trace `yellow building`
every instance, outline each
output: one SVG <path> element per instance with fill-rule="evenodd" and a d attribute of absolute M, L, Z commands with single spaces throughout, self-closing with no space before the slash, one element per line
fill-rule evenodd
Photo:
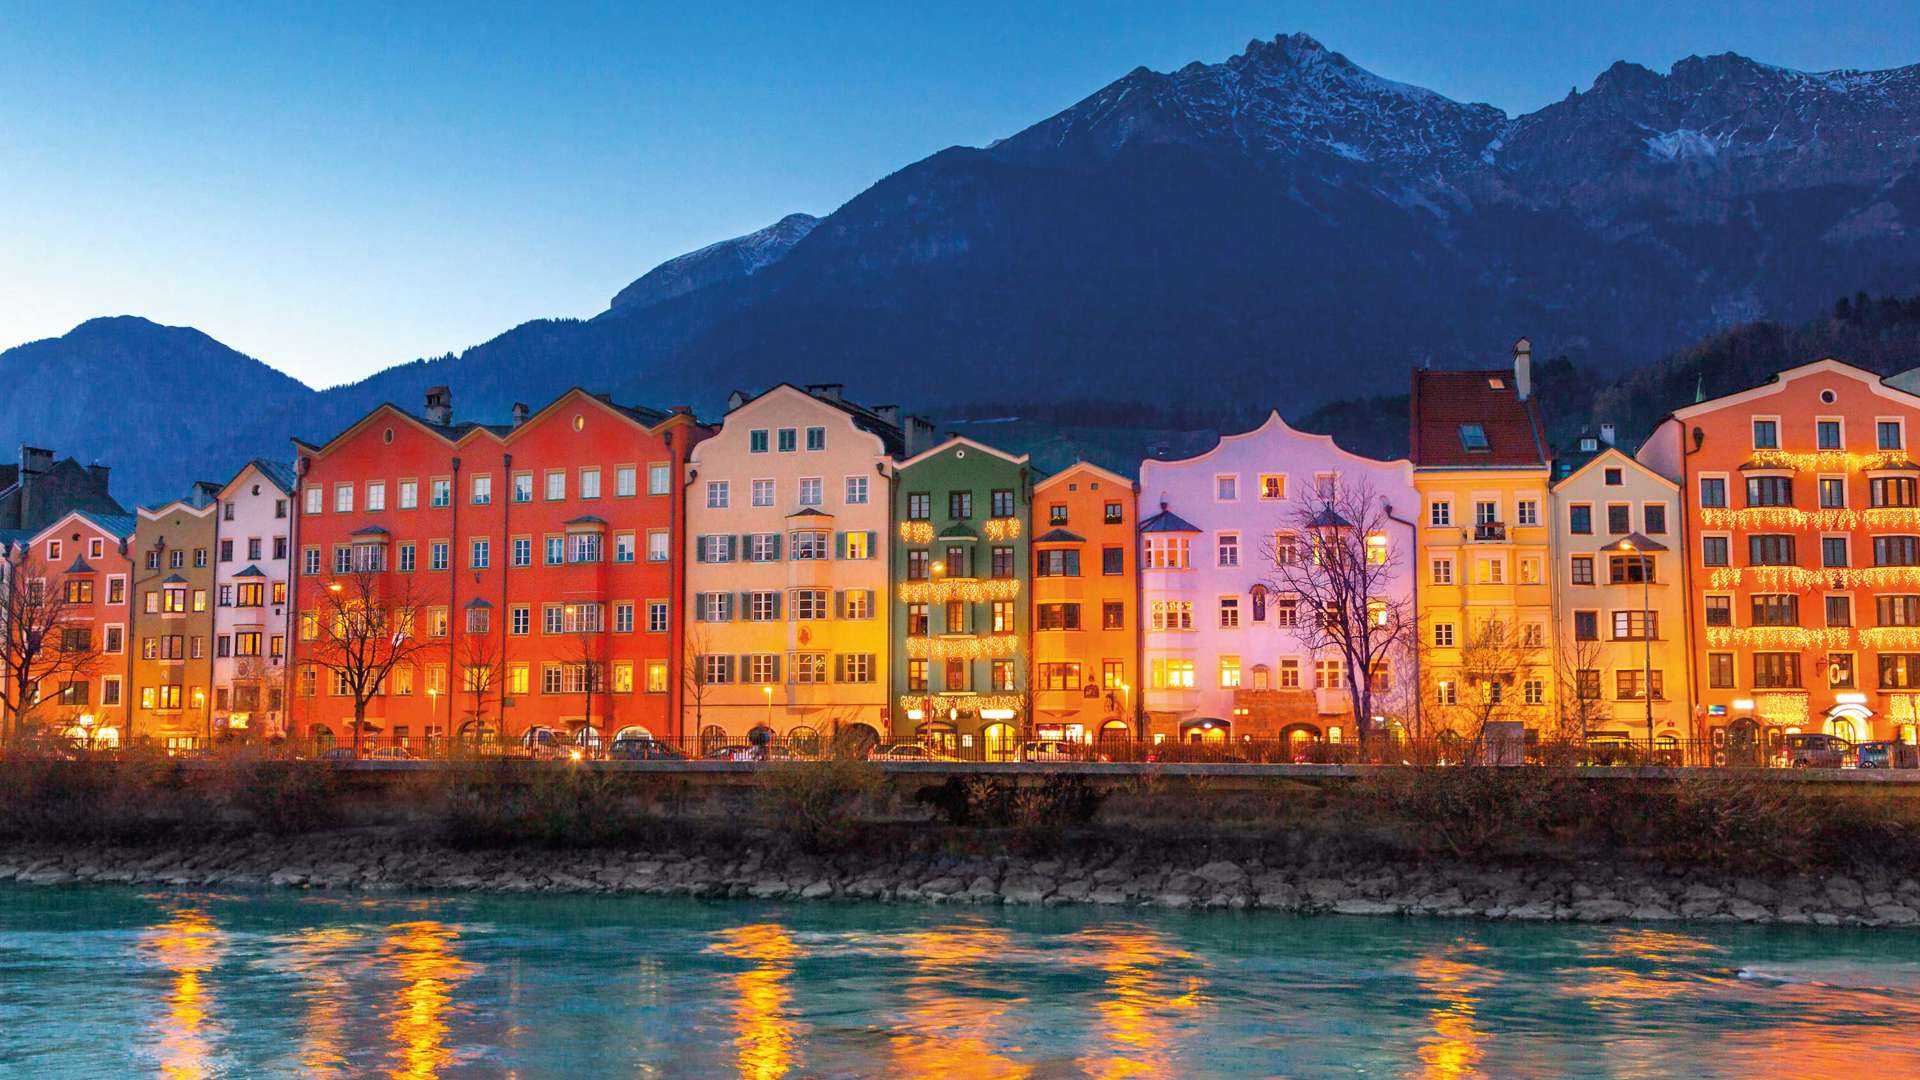
<path fill-rule="evenodd" d="M 1414 372 L 1411 399 L 1413 477 L 1419 497 L 1415 596 L 1420 615 L 1420 729 L 1428 736 L 1449 732 L 1469 740 L 1479 739 L 1489 724 L 1522 724 L 1532 732 L 1552 728 L 1555 716 L 1555 644 L 1549 511 L 1550 460 L 1542 417 L 1531 391 L 1530 346 L 1524 338 L 1516 344 L 1512 369 Z"/>

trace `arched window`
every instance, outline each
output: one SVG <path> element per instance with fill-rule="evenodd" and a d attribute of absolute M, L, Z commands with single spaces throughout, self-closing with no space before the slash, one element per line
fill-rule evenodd
<path fill-rule="evenodd" d="M 329 726 L 322 724 L 310 726 L 309 735 L 316 751 L 323 752 L 335 746 L 335 735 Z"/>
<path fill-rule="evenodd" d="M 800 725 L 789 730 L 787 737 L 789 747 L 796 753 L 808 757 L 817 756 L 820 751 L 820 738 L 818 732 L 810 726 Z"/>
<path fill-rule="evenodd" d="M 1016 733 L 1010 724 L 994 723 L 982 729 L 983 756 L 986 761 L 1012 761 L 1018 750 Z"/>
<path fill-rule="evenodd" d="M 706 725 L 700 730 L 701 752 L 703 756 L 721 748 L 726 745 L 727 737 L 724 729 L 717 725 Z"/>

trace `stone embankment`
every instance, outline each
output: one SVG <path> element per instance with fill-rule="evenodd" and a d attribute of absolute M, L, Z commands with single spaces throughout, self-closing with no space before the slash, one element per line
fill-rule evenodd
<path fill-rule="evenodd" d="M 1599 864 L 1498 867 L 1439 862 L 1408 865 L 1311 860 L 1289 865 L 1219 860 L 1176 866 L 1126 855 L 1090 857 L 809 855 L 765 850 L 654 852 L 627 850 L 452 850 L 376 828 L 327 834 L 167 848 L 106 846 L 0 847 L 0 882 L 39 886 L 110 884 L 188 888 L 267 888 L 585 893 L 774 900 L 845 900 L 894 903 L 1141 906 L 1178 909 L 1248 909 L 1364 915 L 1418 915 L 1579 922 L 1699 920 L 1725 922 L 1906 927 L 1920 925 L 1920 879 L 1880 870 L 1746 879 L 1707 871 Z"/>

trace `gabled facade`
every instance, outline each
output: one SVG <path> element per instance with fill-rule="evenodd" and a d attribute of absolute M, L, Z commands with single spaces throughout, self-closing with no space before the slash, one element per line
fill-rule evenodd
<path fill-rule="evenodd" d="M 1763 385 L 1678 409 L 1642 445 L 1638 460 L 1678 483 L 1687 502 L 1681 538 L 1692 573 L 1687 595 L 1697 704 L 1696 733 L 1719 755 L 1743 756 L 1772 747 L 1788 732 L 1825 732 L 1849 738 L 1915 741 L 1920 715 L 1920 474 L 1911 441 L 1920 435 L 1920 397 L 1888 385 L 1872 373 L 1829 358 L 1782 371 Z"/>
<path fill-rule="evenodd" d="M 132 675 L 129 695 L 136 731 L 171 751 L 206 746 L 216 735 L 208 689 L 212 679 L 213 593 L 212 555 L 215 543 L 216 508 L 210 492 L 198 484 L 188 497 L 154 508 L 140 508 L 130 553 L 132 572 Z"/>
<path fill-rule="evenodd" d="M 1134 737 L 1137 733 L 1139 629 L 1135 482 L 1087 462 L 1079 462 L 1035 484 L 1031 526 L 1033 561 L 1030 620 L 1033 646 L 1033 730 L 1036 738 L 1084 741 L 1103 736 Z"/>
<path fill-rule="evenodd" d="M 1555 610 L 1553 671 L 1563 732 L 1568 737 L 1611 735 L 1646 741 L 1674 753 L 1693 737 L 1686 606 L 1688 579 L 1678 486 L 1606 442 L 1601 449 L 1553 486 Z"/>
<path fill-rule="evenodd" d="M 1550 465 L 1544 422 L 1531 389 L 1531 346 L 1524 338 L 1516 344 L 1512 369 L 1414 372 L 1410 399 L 1414 480 L 1420 499 L 1417 568 L 1420 603 L 1421 716 L 1426 735 L 1448 732 L 1474 740 L 1487 722 L 1518 723 L 1537 733 L 1554 724 L 1554 615 L 1550 566 L 1552 533 L 1548 516 Z"/>
<path fill-rule="evenodd" d="M 95 746 L 117 746 L 145 736 L 130 720 L 127 695 L 130 561 L 127 552 L 136 524 L 131 516 L 71 511 L 24 540 L 16 565 L 27 580 L 13 580 L 12 587 L 41 587 L 65 598 L 66 632 L 75 637 L 74 647 L 91 650 L 95 656 L 85 671 L 62 677 L 60 686 L 42 685 L 35 715 L 48 726 Z"/>
<path fill-rule="evenodd" d="M 901 430 L 883 413 L 846 402 L 834 385 L 802 389 L 782 383 L 751 399 L 739 395 L 715 435 L 696 446 L 688 461 L 686 655 L 675 676 L 685 686 L 684 730 L 711 739 L 744 737 L 761 727 L 802 747 L 837 737 L 876 743 L 889 728 L 889 667 L 894 655 L 888 632 L 893 455 L 903 447 Z"/>
<path fill-rule="evenodd" d="M 1014 456 L 965 438 L 957 437 L 901 462 L 896 477 L 894 501 L 892 631 L 895 738 L 918 740 L 965 756 L 1010 760 L 1034 724 L 1029 627 L 1030 557 L 1029 509 L 1031 482 L 1027 455 Z"/>
<path fill-rule="evenodd" d="M 1384 462 L 1347 453 L 1328 437 L 1294 430 L 1275 412 L 1256 430 L 1223 437 L 1213 449 L 1188 459 L 1143 462 L 1139 484 L 1139 542 L 1145 688 L 1142 703 L 1150 738 L 1202 742 L 1229 739 L 1341 740 L 1355 731 L 1344 656 L 1303 638 L 1300 599 L 1279 587 L 1276 559 L 1302 557 L 1315 502 L 1326 496 L 1369 490 L 1387 513 L 1401 518 L 1377 537 L 1379 549 L 1397 570 L 1384 594 L 1410 602 L 1411 525 L 1405 522 L 1417 502 L 1407 461 Z M 1414 678 L 1410 663 L 1389 663 L 1374 675 L 1376 687 L 1388 692 Z"/>
<path fill-rule="evenodd" d="M 366 573 L 396 596 L 410 596 L 426 646 L 393 673 L 368 713 L 371 737 L 434 753 L 445 736 L 523 738 L 536 727 L 600 740 L 626 731 L 678 738 L 680 689 L 672 675 L 681 644 L 682 508 L 679 483 L 689 450 L 708 433 L 689 413 L 623 407 L 581 390 L 569 391 L 533 415 L 517 405 L 513 424 L 454 423 L 448 389 L 430 389 L 424 419 L 385 404 L 324 446 L 298 442 L 290 728 L 297 737 L 345 745 L 351 738 L 352 703 L 323 671 L 307 618 L 325 609 L 322 590 L 346 575 Z"/>
<path fill-rule="evenodd" d="M 213 720 L 216 730 L 271 739 L 285 733 L 286 662 L 290 635 L 293 505 L 296 482 L 291 464 L 257 459 L 245 465 L 218 493 L 218 532 L 214 570 Z"/>

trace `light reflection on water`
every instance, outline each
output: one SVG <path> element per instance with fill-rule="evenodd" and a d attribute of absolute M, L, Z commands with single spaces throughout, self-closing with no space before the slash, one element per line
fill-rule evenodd
<path fill-rule="evenodd" d="M 1754 928 L 1527 925 L 1227 914 L 735 904 L 612 898 L 366 898 L 319 894 L 212 895 L 0 888 L 0 1076 L 515 1076 L 996 1077 L 1402 1076 L 1431 1078 L 1569 1076 L 1920 1076 L 1920 936 L 1896 932 Z"/>

